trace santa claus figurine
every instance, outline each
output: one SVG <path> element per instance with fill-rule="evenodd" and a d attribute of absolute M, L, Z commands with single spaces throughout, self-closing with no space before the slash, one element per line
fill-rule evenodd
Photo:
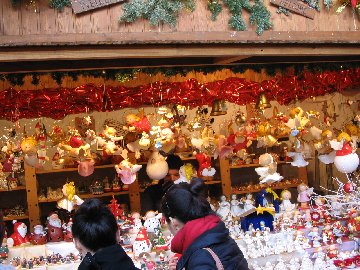
<path fill-rule="evenodd" d="M 34 231 L 30 236 L 30 240 L 31 244 L 36 245 L 43 245 L 45 244 L 47 240 L 46 237 L 46 233 L 42 225 L 37 225 L 35 226 L 34 227 Z"/>
<path fill-rule="evenodd" d="M 52 213 L 47 219 L 48 220 L 47 225 L 48 242 L 56 242 L 63 241 L 64 239 L 63 233 L 62 224 L 60 219 L 56 213 Z"/>
<path fill-rule="evenodd" d="M 20 246 L 25 245 L 30 243 L 29 239 L 27 235 L 27 226 L 22 222 L 18 222 L 14 220 L 14 232 L 7 240 L 8 245 L 9 247 L 16 246 Z"/>

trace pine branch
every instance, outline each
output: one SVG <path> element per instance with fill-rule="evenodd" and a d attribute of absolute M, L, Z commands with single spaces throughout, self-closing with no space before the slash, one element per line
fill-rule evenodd
<path fill-rule="evenodd" d="M 216 20 L 217 16 L 221 13 L 222 9 L 222 5 L 220 4 L 219 0 L 208 0 L 208 9 L 210 10 L 211 14 L 211 20 L 214 21 Z"/>
<path fill-rule="evenodd" d="M 49 0 L 49 5 L 50 7 L 55 9 L 59 11 L 61 11 L 65 8 L 63 7 L 70 7 L 71 5 L 71 4 L 70 0 Z"/>
<path fill-rule="evenodd" d="M 255 0 L 255 3 L 251 9 L 250 22 L 252 25 L 256 25 L 256 32 L 259 36 L 260 35 L 266 30 L 270 29 L 272 27 L 272 23 L 270 21 L 270 17 L 271 17 L 270 13 L 264 5 L 262 0 Z"/>
<path fill-rule="evenodd" d="M 247 28 L 245 23 L 241 14 L 239 15 L 235 15 L 231 16 L 231 17 L 228 23 L 231 28 L 237 31 L 245 31 Z"/>

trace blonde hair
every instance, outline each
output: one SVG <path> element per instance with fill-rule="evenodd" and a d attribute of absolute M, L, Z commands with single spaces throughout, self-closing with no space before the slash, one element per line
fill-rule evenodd
<path fill-rule="evenodd" d="M 66 195 L 69 201 L 73 201 L 72 200 L 74 197 L 75 193 L 75 189 L 74 182 L 70 182 L 65 184 L 65 189 Z"/>

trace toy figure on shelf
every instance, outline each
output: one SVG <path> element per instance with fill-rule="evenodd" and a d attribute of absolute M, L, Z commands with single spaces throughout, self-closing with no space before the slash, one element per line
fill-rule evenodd
<path fill-rule="evenodd" d="M 136 212 L 133 212 L 131 215 L 132 220 L 133 224 L 132 232 L 134 233 L 138 233 L 139 231 L 143 226 L 141 219 L 140 213 Z"/>
<path fill-rule="evenodd" d="M 233 217 L 238 217 L 243 211 L 244 210 L 240 207 L 241 203 L 237 198 L 237 195 L 236 194 L 232 194 L 231 199 L 232 197 L 231 204 L 231 213 Z"/>
<path fill-rule="evenodd" d="M 95 162 L 92 158 L 85 158 L 83 149 L 82 151 L 81 149 L 79 152 L 80 161 L 78 161 L 78 174 L 84 177 L 90 176 L 92 173 L 93 175 Z"/>
<path fill-rule="evenodd" d="M 119 179 L 117 175 L 116 175 L 113 180 L 112 185 L 112 190 L 113 192 L 117 192 L 121 191 L 121 187 L 119 183 Z"/>
<path fill-rule="evenodd" d="M 29 238 L 27 234 L 27 226 L 22 222 L 17 222 L 15 219 L 14 222 L 14 233 L 7 239 L 7 243 L 9 247 L 17 246 L 21 246 L 29 244 L 30 242 Z"/>
<path fill-rule="evenodd" d="M 230 207 L 230 203 L 227 201 L 226 196 L 222 195 L 220 198 L 219 207 L 217 210 L 217 214 L 224 220 L 226 220 L 231 213 Z"/>
<path fill-rule="evenodd" d="M 211 165 L 211 157 L 207 155 L 204 153 L 197 153 L 195 156 L 199 164 L 198 175 L 200 177 L 212 177 L 215 175 L 216 171 Z"/>
<path fill-rule="evenodd" d="M 288 190 L 283 190 L 281 193 L 280 198 L 281 196 L 281 202 L 282 200 L 280 207 L 281 211 L 285 212 L 286 211 L 291 211 L 295 209 L 295 204 L 292 204 L 290 200 L 291 198 L 291 192 Z"/>
<path fill-rule="evenodd" d="M 251 210 L 255 209 L 255 205 L 254 207 L 255 202 L 253 198 L 253 195 L 250 193 L 246 195 L 246 198 L 244 204 L 244 211 L 247 212 Z"/>
<path fill-rule="evenodd" d="M 7 178 L 5 173 L 2 170 L 3 167 L 0 161 L 0 190 L 7 190 L 9 189 L 8 184 Z"/>
<path fill-rule="evenodd" d="M 29 237 L 31 244 L 36 245 L 44 245 L 47 241 L 46 233 L 42 225 L 38 225 L 34 226 L 34 232 L 30 234 L 30 237 Z"/>
<path fill-rule="evenodd" d="M 75 194 L 75 189 L 74 182 L 70 182 L 63 185 L 62 192 L 64 197 L 57 202 L 57 207 L 61 209 L 64 209 L 70 212 L 74 209 L 75 206 L 78 206 L 82 204 L 83 202 L 84 201 Z"/>
<path fill-rule="evenodd" d="M 120 217 L 123 215 L 123 211 L 120 205 L 121 204 L 118 204 L 116 199 L 115 198 L 113 194 L 112 199 L 110 202 L 111 202 L 108 206 L 110 210 L 113 214 L 115 218 Z"/>
<path fill-rule="evenodd" d="M 194 175 L 194 169 L 191 163 L 186 163 L 186 164 L 180 167 L 179 171 L 179 175 L 180 175 L 179 179 L 175 180 L 174 183 L 174 184 L 178 184 L 183 182 L 188 183 L 192 180 L 191 179 Z"/>
<path fill-rule="evenodd" d="M 306 184 L 302 183 L 297 187 L 298 192 L 298 196 L 297 201 L 300 203 L 300 207 L 304 209 L 310 208 L 309 207 L 309 205 L 310 197 L 313 192 L 313 188 L 309 188 Z"/>
<path fill-rule="evenodd" d="M 144 252 L 151 252 L 152 245 L 148 237 L 147 232 L 145 228 L 142 228 L 137 235 L 137 236 L 134 243 L 133 244 L 133 249 L 134 255 L 136 258 L 139 257 L 140 254 Z"/>
<path fill-rule="evenodd" d="M 23 139 L 21 143 L 21 150 L 22 150 L 24 155 L 24 159 L 27 164 L 28 165 L 34 167 L 36 166 L 38 162 L 37 155 L 37 141 L 32 137 L 27 137 Z"/>
<path fill-rule="evenodd" d="M 71 218 L 70 219 L 65 225 L 65 223 L 62 225 L 64 237 L 64 241 L 68 242 L 72 242 L 73 241 L 72 226 L 73 222 Z"/>
<path fill-rule="evenodd" d="M 62 223 L 60 219 L 56 213 L 52 213 L 47 219 L 47 229 L 48 241 L 51 242 L 56 242 L 63 241 L 64 238 L 63 233 L 62 227 Z"/>
<path fill-rule="evenodd" d="M 152 211 L 148 211 L 145 215 L 144 220 L 145 218 L 144 227 L 146 228 L 147 232 L 155 232 L 155 229 L 157 229 L 161 227 L 161 225 L 160 221 L 162 217 L 162 216 L 161 212 L 159 215 L 157 212 Z"/>

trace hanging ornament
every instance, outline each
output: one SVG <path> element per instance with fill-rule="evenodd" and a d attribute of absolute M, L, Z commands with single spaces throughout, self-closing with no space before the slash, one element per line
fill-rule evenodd
<path fill-rule="evenodd" d="M 264 92 L 261 92 L 258 97 L 258 98 L 255 108 L 262 111 L 266 109 L 266 108 L 270 108 L 271 106 L 271 105 L 268 100 Z"/>
<path fill-rule="evenodd" d="M 355 191 L 356 186 L 355 185 L 353 182 L 350 181 L 346 183 L 343 188 L 346 193 L 353 193 L 351 192 Z"/>
<path fill-rule="evenodd" d="M 247 121 L 245 114 L 242 112 L 238 111 L 236 114 L 235 121 L 236 125 L 239 126 L 240 126 L 246 123 L 246 119 Z"/>

